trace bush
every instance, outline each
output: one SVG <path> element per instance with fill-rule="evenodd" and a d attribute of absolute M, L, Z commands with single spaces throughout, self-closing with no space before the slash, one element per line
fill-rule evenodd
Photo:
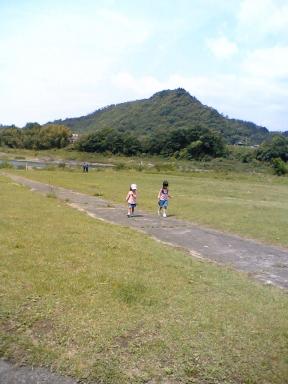
<path fill-rule="evenodd" d="M 274 136 L 271 142 L 264 142 L 259 148 L 256 155 L 257 159 L 263 161 L 273 162 L 273 159 L 280 159 L 284 162 L 288 162 L 288 138 L 287 138 L 283 136 Z"/>
<path fill-rule="evenodd" d="M 118 162 L 115 166 L 115 169 L 118 170 L 123 170 L 127 168 L 125 164 L 126 163 L 121 162 L 119 164 Z"/>
<path fill-rule="evenodd" d="M 277 158 L 272 160 L 272 166 L 276 175 L 280 176 L 284 175 L 288 173 L 288 168 L 283 160 L 279 158 Z"/>
<path fill-rule="evenodd" d="M 1 163 L 0 161 L 0 168 L 14 168 L 12 164 L 10 162 L 6 161 L 2 161 Z"/>

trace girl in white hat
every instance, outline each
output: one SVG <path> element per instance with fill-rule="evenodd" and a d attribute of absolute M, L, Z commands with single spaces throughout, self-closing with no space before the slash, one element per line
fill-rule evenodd
<path fill-rule="evenodd" d="M 136 206 L 137 192 L 137 185 L 135 184 L 131 184 L 130 189 L 126 197 L 126 201 L 128 202 L 128 210 L 127 217 L 129 218 L 134 215 L 134 210 Z"/>

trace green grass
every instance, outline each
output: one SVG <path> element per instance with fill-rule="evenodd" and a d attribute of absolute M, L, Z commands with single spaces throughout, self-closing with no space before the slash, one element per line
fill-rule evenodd
<path fill-rule="evenodd" d="M 110 225 L 90 218 L 58 201 L 30 191 L 0 176 L 0 201 L 6 203 L 1 205 L 0 232 L 1 345 L 0 354 L 17 362 L 48 367 L 54 371 L 71 375 L 75 378 L 107 384 L 136 383 L 241 383 L 282 384 L 287 382 L 288 364 L 288 295 L 273 287 L 265 287 L 248 279 L 245 275 L 196 260 L 174 249 L 164 246 L 137 232 L 131 234 L 131 229 Z M 102 179 L 106 173 L 93 174 Z"/>
<path fill-rule="evenodd" d="M 227 172 L 205 172 L 183 173 L 168 171 L 166 173 L 129 170 L 111 170 L 91 171 L 87 174 L 77 171 L 60 170 L 52 171 L 43 170 L 39 171 L 17 171 L 18 174 L 48 183 L 62 186 L 106 199 L 110 201 L 125 204 L 124 200 L 130 184 L 137 183 L 139 188 L 138 207 L 145 211 L 156 212 L 157 196 L 163 179 L 168 178 L 170 185 L 170 190 L 173 197 L 170 202 L 169 214 L 192 222 L 237 234 L 246 237 L 257 239 L 263 242 L 288 247 L 288 178 L 280 178 L 276 176 L 261 174 L 251 174 Z"/>

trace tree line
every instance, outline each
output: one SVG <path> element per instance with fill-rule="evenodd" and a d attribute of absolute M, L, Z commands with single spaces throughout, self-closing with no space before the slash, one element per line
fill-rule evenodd
<path fill-rule="evenodd" d="M 9 128 L 2 128 L 0 131 L 0 146 L 6 146 L 12 148 L 19 148 L 40 150 L 42 149 L 61 148 L 65 147 L 69 144 L 71 135 L 71 131 L 66 127 L 62 125 L 51 124 L 43 126 L 37 123 L 29 123 L 23 128 L 18 128 L 13 126 Z"/>
<path fill-rule="evenodd" d="M 191 128 L 186 128 L 171 130 L 165 133 L 165 130 L 150 134 L 149 136 L 139 137 L 132 133 L 128 132 L 120 132 L 111 128 L 105 128 L 96 132 L 84 135 L 81 138 L 76 144 L 76 148 L 81 151 L 92 152 L 98 152 L 102 153 L 109 152 L 113 154 L 123 154 L 128 156 L 142 154 L 161 155 L 167 157 L 171 157 L 191 159 L 198 159 L 219 157 L 224 156 L 227 150 L 224 140 L 219 133 L 200 126 L 196 126 Z"/>
<path fill-rule="evenodd" d="M 146 154 L 192 160 L 208 160 L 213 158 L 230 156 L 225 141 L 220 133 L 199 125 L 186 128 L 180 128 L 166 131 L 165 129 L 142 136 L 132 132 L 117 130 L 113 128 L 103 128 L 91 133 L 83 134 L 77 142 L 71 143 L 71 130 L 63 125 L 53 124 L 41 125 L 37 123 L 29 123 L 21 129 L 14 126 L 10 127 L 0 127 L 0 145 L 12 148 L 20 148 L 40 150 L 45 149 L 69 147 L 79 151 L 130 156 Z M 248 152 L 242 151 L 239 160 L 248 163 L 254 159 L 272 164 L 278 174 L 287 173 L 288 151 L 288 134 L 278 134 L 271 136 L 256 149 Z"/>

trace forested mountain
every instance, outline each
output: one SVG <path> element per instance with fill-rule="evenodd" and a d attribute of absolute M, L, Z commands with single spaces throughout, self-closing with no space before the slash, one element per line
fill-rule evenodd
<path fill-rule="evenodd" d="M 259 144 L 269 136 L 269 132 L 266 128 L 258 126 L 254 123 L 225 117 L 216 110 L 210 107 L 204 105 L 198 100 L 183 89 L 180 88 L 175 90 L 165 90 L 157 93 L 148 99 L 140 100 L 113 105 L 100 109 L 86 116 L 54 121 L 54 124 L 61 124 L 67 126 L 74 132 L 93 132 L 107 128 L 111 128 L 121 132 L 129 132 L 137 135 L 140 139 L 156 133 L 166 132 L 180 128 L 193 128 L 199 126 L 215 130 L 223 135 L 228 143 Z"/>

